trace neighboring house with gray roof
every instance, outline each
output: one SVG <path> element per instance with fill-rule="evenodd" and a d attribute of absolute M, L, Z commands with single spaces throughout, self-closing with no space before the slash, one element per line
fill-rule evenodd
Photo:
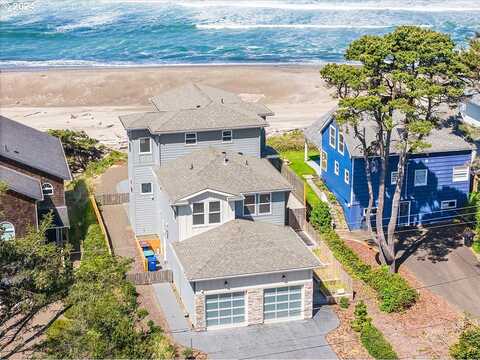
<path fill-rule="evenodd" d="M 267 115 L 273 115 L 264 105 L 244 103 L 234 94 L 203 85 L 191 84 L 169 91 L 151 99 L 155 111 L 121 118 L 129 137 L 129 181 L 130 187 L 129 218 L 138 240 L 149 241 L 153 238 L 161 243 L 158 250 L 164 266 L 172 270 L 175 285 L 193 325 L 199 330 L 218 327 L 257 324 L 270 321 L 303 319 L 312 317 L 313 289 L 312 269 L 321 266 L 299 236 L 287 225 L 287 205 L 292 189 L 291 185 L 264 156 L 264 129 Z"/>
<path fill-rule="evenodd" d="M 53 214 L 51 229 L 47 231 L 47 238 L 56 241 L 62 241 L 67 238 L 69 225 L 68 214 L 65 201 L 64 180 L 71 180 L 71 174 L 63 151 L 63 147 L 59 139 L 10 119 L 0 116 L 0 181 L 6 184 L 8 189 L 0 201 L 0 224 L 4 230 L 4 237 L 23 236 L 30 227 L 36 228 L 46 214 Z"/>
<path fill-rule="evenodd" d="M 473 96 L 460 106 L 460 111 L 463 121 L 473 126 L 480 127 L 480 94 L 478 94 Z"/>
<path fill-rule="evenodd" d="M 473 148 L 452 125 L 447 121 L 436 128 L 424 139 L 431 145 L 414 154 L 409 154 L 401 197 L 399 215 L 397 223 L 401 226 L 424 224 L 451 219 L 467 204 L 471 181 L 470 165 L 475 155 Z M 351 127 L 347 125 L 340 125 L 335 121 L 334 110 L 303 131 L 308 142 L 315 145 L 320 151 L 320 156 L 313 165 L 327 186 L 335 195 L 343 209 L 349 229 L 358 229 L 366 226 L 365 211 L 368 205 L 368 190 L 362 148 Z M 397 175 L 398 156 L 395 148 L 400 138 L 399 129 L 395 128 L 392 133 L 392 150 L 387 171 L 387 177 L 384 219 L 389 220 L 391 205 Z M 375 142 L 378 132 L 375 122 L 368 119 L 359 121 L 359 131 L 364 132 L 368 144 Z M 379 174 L 378 161 L 372 160 L 373 171 L 372 178 L 376 203 L 379 184 Z M 398 113 L 394 115 L 394 121 L 398 124 L 401 115 Z"/>

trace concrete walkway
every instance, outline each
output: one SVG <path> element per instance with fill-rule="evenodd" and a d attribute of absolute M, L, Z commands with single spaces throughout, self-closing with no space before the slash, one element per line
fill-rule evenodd
<path fill-rule="evenodd" d="M 329 307 L 322 307 L 315 315 L 313 319 L 277 323 L 199 332 L 188 330 L 188 323 L 183 316 L 181 308 L 169 284 L 154 284 L 155 292 L 163 311 L 166 315 L 168 323 L 175 341 L 185 346 L 191 346 L 204 352 L 212 359 L 337 359 L 336 355 L 325 340 L 325 335 L 338 326 L 339 322 L 337 317 Z"/>

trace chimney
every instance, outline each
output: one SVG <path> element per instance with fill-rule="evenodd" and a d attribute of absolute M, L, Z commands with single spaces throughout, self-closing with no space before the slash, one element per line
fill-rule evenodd
<path fill-rule="evenodd" d="M 226 164 L 227 166 L 227 164 L 229 160 L 227 156 L 227 153 L 224 151 L 222 151 L 222 153 L 224 156 L 223 162 L 225 166 Z"/>
<path fill-rule="evenodd" d="M 190 170 L 193 170 L 194 168 L 193 163 L 191 163 L 190 166 Z"/>
<path fill-rule="evenodd" d="M 224 104 L 224 100 L 225 99 L 221 98 L 221 103 Z"/>

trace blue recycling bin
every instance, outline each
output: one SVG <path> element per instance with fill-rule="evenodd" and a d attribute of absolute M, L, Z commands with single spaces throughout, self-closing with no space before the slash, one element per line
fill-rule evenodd
<path fill-rule="evenodd" d="M 157 260 L 155 256 L 149 256 L 148 258 L 147 256 L 148 267 L 148 271 L 156 271 L 157 269 Z"/>

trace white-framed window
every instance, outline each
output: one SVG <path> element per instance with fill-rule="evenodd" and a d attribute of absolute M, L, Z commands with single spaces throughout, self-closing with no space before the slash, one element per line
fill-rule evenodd
<path fill-rule="evenodd" d="M 285 318 L 293 318 L 301 316 L 302 310 L 302 286 L 286 286 L 288 287 L 283 287 L 267 289 L 264 290 L 264 320 L 273 320 Z"/>
<path fill-rule="evenodd" d="M 417 169 L 419 170 L 415 170 L 414 177 L 414 186 L 423 186 L 427 185 L 427 169 Z"/>
<path fill-rule="evenodd" d="M 199 225 L 216 224 L 221 222 L 221 205 L 220 201 L 211 201 L 205 202 L 193 203 L 192 207 L 193 221 L 193 226 Z"/>
<path fill-rule="evenodd" d="M 209 224 L 221 223 L 221 206 L 220 201 L 210 201 L 208 204 L 208 209 L 209 213 L 208 215 L 209 221 L 208 219 Z"/>
<path fill-rule="evenodd" d="M 207 327 L 237 324 L 245 322 L 245 292 L 232 292 L 234 293 L 229 293 L 210 295 L 205 295 L 206 323 Z"/>
<path fill-rule="evenodd" d="M 453 175 L 452 180 L 453 182 L 457 182 L 468 181 L 469 179 L 469 167 L 467 166 L 457 166 L 453 167 Z"/>
<path fill-rule="evenodd" d="M 262 193 L 258 195 L 258 214 L 270 214 L 271 212 L 271 194 L 269 193 Z"/>
<path fill-rule="evenodd" d="M 197 133 L 195 132 L 189 132 L 185 133 L 185 144 L 188 145 L 193 145 L 197 144 Z"/>
<path fill-rule="evenodd" d="M 222 133 L 222 142 L 225 143 L 231 143 L 233 138 L 233 134 L 232 130 L 223 130 Z"/>
<path fill-rule="evenodd" d="M 349 170 L 345 169 L 344 174 L 344 180 L 346 184 L 349 184 L 350 182 L 350 175 Z"/>
<path fill-rule="evenodd" d="M 392 171 L 391 174 L 391 185 L 396 185 L 396 184 L 398 177 L 398 171 Z"/>
<path fill-rule="evenodd" d="M 205 205 L 202 201 L 202 203 L 193 203 L 193 212 L 192 210 L 193 216 L 193 225 L 204 225 L 205 223 Z"/>
<path fill-rule="evenodd" d="M 141 194 L 146 195 L 152 194 L 152 183 L 141 183 Z"/>
<path fill-rule="evenodd" d="M 246 215 L 255 215 L 256 213 L 256 195 L 254 194 L 244 195 L 243 206 L 243 214 Z"/>
<path fill-rule="evenodd" d="M 457 200 L 446 200 L 441 202 L 441 210 L 455 209 L 457 206 Z"/>
<path fill-rule="evenodd" d="M 1 222 L 0 225 L 0 240 L 11 240 L 15 238 L 15 228 L 13 224 L 9 222 Z"/>
<path fill-rule="evenodd" d="M 321 156 L 321 167 L 322 171 L 327 171 L 328 158 L 328 154 L 323 150 L 322 149 Z"/>
<path fill-rule="evenodd" d="M 335 160 L 334 165 L 334 171 L 335 175 L 339 175 L 339 165 L 338 161 Z"/>
<path fill-rule="evenodd" d="M 345 148 L 344 139 L 344 133 L 339 131 L 338 136 L 338 152 L 343 155 L 344 155 L 344 146 Z"/>
<path fill-rule="evenodd" d="M 334 126 L 332 125 L 330 125 L 329 130 L 329 144 L 331 147 L 335 149 L 336 147 L 336 130 Z"/>
<path fill-rule="evenodd" d="M 377 208 L 376 207 L 372 207 L 371 212 L 371 216 L 374 215 L 376 215 L 377 211 Z M 364 208 L 363 211 L 363 216 L 365 217 L 367 212 L 367 208 Z"/>
<path fill-rule="evenodd" d="M 142 154 L 150 154 L 151 152 L 151 139 L 149 138 L 140 138 L 139 141 L 139 153 Z"/>
<path fill-rule="evenodd" d="M 50 183 L 46 183 L 42 184 L 42 191 L 43 195 L 48 196 L 50 196 L 54 194 L 54 188 L 52 184 Z"/>

